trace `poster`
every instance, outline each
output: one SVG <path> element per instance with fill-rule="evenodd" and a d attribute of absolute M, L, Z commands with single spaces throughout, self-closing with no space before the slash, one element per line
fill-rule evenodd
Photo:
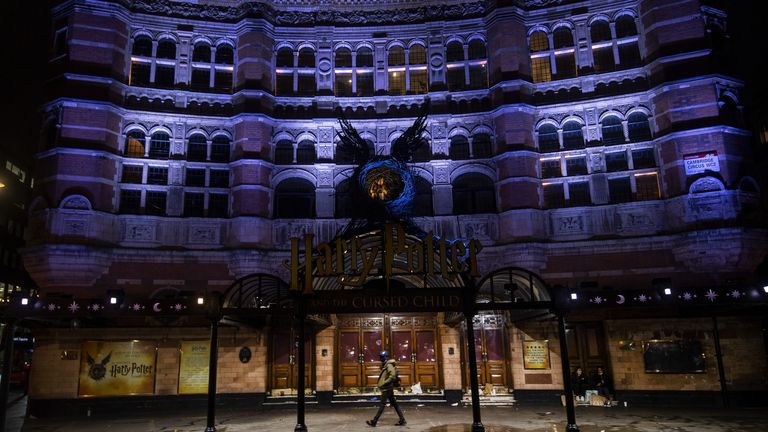
<path fill-rule="evenodd" d="M 182 341 L 180 351 L 179 389 L 178 394 L 194 394 L 207 393 L 208 387 L 209 361 L 210 341 Z"/>
<path fill-rule="evenodd" d="M 718 155 L 716 151 L 711 151 L 693 154 L 684 155 L 684 167 L 686 175 L 691 175 L 703 173 L 706 171 L 714 171 L 719 172 L 720 170 Z"/>
<path fill-rule="evenodd" d="M 548 345 L 548 340 L 537 340 L 533 341 L 523 341 L 523 349 L 524 369 L 550 369 L 550 357 Z"/>
<path fill-rule="evenodd" d="M 79 396 L 112 396 L 150 394 L 154 393 L 156 350 L 154 342 L 140 341 L 135 340 L 118 342 L 106 341 L 87 341 L 82 344 L 81 360 L 79 380 Z"/>

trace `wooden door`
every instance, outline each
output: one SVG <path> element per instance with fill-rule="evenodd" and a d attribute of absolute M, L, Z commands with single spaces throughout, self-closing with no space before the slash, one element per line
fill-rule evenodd
<path fill-rule="evenodd" d="M 566 330 L 569 359 L 572 373 L 578 367 L 582 368 L 586 376 L 589 377 L 595 372 L 597 367 L 601 366 L 607 371 L 609 371 L 608 358 L 604 334 L 602 324 L 598 322 L 589 322 L 585 323 L 569 323 Z"/>
<path fill-rule="evenodd" d="M 298 383 L 298 339 L 292 330 L 278 330 L 272 334 L 271 354 L 270 358 L 271 362 L 271 390 L 278 390 L 276 391 L 288 390 L 284 395 L 290 394 L 290 390 L 296 390 Z M 305 388 L 312 388 L 311 376 L 312 364 L 311 366 L 312 350 L 312 343 L 308 338 L 305 342 L 305 349 L 304 353 L 305 357 Z"/>
<path fill-rule="evenodd" d="M 424 390 L 440 388 L 438 366 L 436 332 L 436 318 L 431 316 L 395 316 L 389 320 L 391 332 L 391 350 L 393 358 L 397 361 L 398 371 L 402 386 L 410 386 L 419 382 Z"/>
<path fill-rule="evenodd" d="M 475 352 L 478 371 L 478 382 L 481 387 L 490 384 L 494 386 L 507 386 L 506 349 L 504 330 L 501 316 L 490 315 L 492 316 L 482 316 L 480 315 L 475 317 L 473 324 L 475 328 L 474 333 Z M 469 368 L 467 362 L 467 369 L 466 382 L 469 383 Z"/>
<path fill-rule="evenodd" d="M 344 391 L 350 388 L 362 388 L 375 386 L 381 370 L 380 353 L 384 348 L 384 320 L 380 317 L 346 317 L 339 320 L 339 373 L 338 377 L 339 389 Z"/>

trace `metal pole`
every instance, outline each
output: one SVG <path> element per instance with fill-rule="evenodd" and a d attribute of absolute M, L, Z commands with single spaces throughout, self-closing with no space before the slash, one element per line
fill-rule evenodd
<path fill-rule="evenodd" d="M 468 346 L 468 352 L 470 371 L 470 379 L 472 406 L 473 422 L 471 432 L 484 432 L 485 428 L 481 421 L 480 403 L 479 396 L 476 352 L 473 321 L 473 313 L 465 312 Z"/>
<path fill-rule="evenodd" d="M 218 318 L 211 318 L 210 350 L 209 355 L 209 366 L 208 389 L 207 424 L 205 432 L 216 432 L 215 423 L 216 388 L 217 374 L 217 369 L 218 333 Z"/>
<path fill-rule="evenodd" d="M 296 317 L 298 329 L 298 348 L 297 352 L 298 360 L 298 376 L 297 423 L 293 432 L 305 432 L 308 430 L 305 424 L 305 329 L 304 331 L 305 315 L 302 304 L 300 304 L 298 313 Z M 301 299 L 297 300 L 301 303 Z"/>
<path fill-rule="evenodd" d="M 564 386 L 565 400 L 567 419 L 566 432 L 579 432 L 575 417 L 575 411 L 569 359 L 567 344 L 565 324 L 564 313 L 557 312 L 559 338 L 561 357 L 561 362 Z"/>
<path fill-rule="evenodd" d="M 8 399 L 10 375 L 12 368 L 13 336 L 15 328 L 14 321 L 8 320 L 5 324 L 2 343 L 4 348 L 3 357 L 2 375 L 0 385 L 0 432 L 4 432 L 5 430 L 7 411 L 6 413 Z"/>
<path fill-rule="evenodd" d="M 712 318 L 713 324 L 713 331 L 718 370 L 721 389 L 721 394 L 723 402 L 723 406 L 726 408 L 730 407 L 729 395 L 728 393 L 725 372 L 723 363 L 719 331 L 717 317 L 713 316 Z"/>

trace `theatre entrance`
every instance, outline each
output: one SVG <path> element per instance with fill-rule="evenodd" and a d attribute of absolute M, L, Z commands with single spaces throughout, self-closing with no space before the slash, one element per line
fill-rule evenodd
<path fill-rule="evenodd" d="M 298 338 L 291 326 L 287 322 L 286 325 L 275 329 L 271 332 L 270 355 L 270 387 L 272 396 L 288 396 L 296 393 L 298 384 L 298 375 L 299 371 L 297 358 L 298 348 Z M 311 389 L 313 385 L 312 374 L 312 360 L 311 356 L 313 352 L 311 338 L 306 338 L 304 351 L 305 359 L 305 389 Z"/>
<path fill-rule="evenodd" d="M 340 393 L 359 393 L 372 392 L 379 377 L 381 365 L 379 355 L 382 350 L 390 352 L 391 357 L 397 361 L 401 385 L 405 387 L 420 383 L 424 391 L 433 391 L 441 388 L 439 373 L 439 342 L 437 338 L 437 314 L 369 314 L 360 316 L 338 315 L 338 389 Z"/>
<path fill-rule="evenodd" d="M 507 355 L 506 344 L 506 335 L 504 329 L 503 315 L 485 314 L 480 314 L 474 317 L 474 338 L 476 358 L 478 369 L 478 382 L 480 386 L 492 385 L 496 387 L 509 387 L 506 363 Z M 468 369 L 466 369 L 465 383 L 469 383 Z M 467 355 L 465 350 L 465 359 Z"/>

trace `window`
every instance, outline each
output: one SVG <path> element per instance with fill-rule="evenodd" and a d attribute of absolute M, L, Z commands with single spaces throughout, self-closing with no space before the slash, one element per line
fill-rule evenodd
<path fill-rule="evenodd" d="M 541 31 L 536 31 L 530 35 L 530 52 L 536 52 L 545 51 L 549 50 L 549 43 L 548 36 L 545 32 Z"/>
<path fill-rule="evenodd" d="M 148 169 L 147 184 L 160 185 L 168 185 L 168 169 L 163 167 L 154 167 L 150 166 Z"/>
<path fill-rule="evenodd" d="M 576 182 L 568 184 L 569 192 L 569 197 L 568 204 L 571 206 L 585 206 L 591 204 L 591 197 L 589 185 L 589 182 Z"/>
<path fill-rule="evenodd" d="M 472 89 L 479 89 L 488 87 L 488 82 L 486 66 L 485 64 L 478 64 L 469 66 L 469 80 L 470 78 L 469 87 Z"/>
<path fill-rule="evenodd" d="M 464 61 L 464 51 L 463 46 L 460 42 L 456 41 L 452 41 L 447 45 L 446 50 L 446 61 L 450 63 L 451 62 L 459 62 Z"/>
<path fill-rule="evenodd" d="M 611 203 L 631 202 L 632 196 L 631 186 L 629 177 L 621 177 L 619 178 L 612 178 L 608 179 L 609 198 Z"/>
<path fill-rule="evenodd" d="M 622 15 L 616 19 L 615 25 L 616 37 L 621 38 L 637 35 L 637 30 L 634 18 L 628 15 Z"/>
<path fill-rule="evenodd" d="M 538 130 L 538 134 L 539 150 L 542 152 L 556 151 L 560 149 L 558 134 L 556 127 L 550 124 L 545 124 L 540 126 Z"/>
<path fill-rule="evenodd" d="M 410 80 L 410 92 L 416 94 L 423 94 L 428 92 L 428 72 L 426 66 L 422 69 L 416 70 L 409 68 Z"/>
<path fill-rule="evenodd" d="M 227 218 L 229 213 L 228 194 L 216 194 L 212 193 L 208 195 L 208 217 L 217 218 Z"/>
<path fill-rule="evenodd" d="M 293 143 L 289 140 L 282 140 L 276 143 L 275 150 L 274 163 L 279 165 L 292 164 L 294 160 Z"/>
<path fill-rule="evenodd" d="M 132 183 L 137 184 L 142 183 L 143 170 L 143 166 L 137 165 L 124 165 L 122 169 L 122 173 L 121 180 L 124 183 Z"/>
<path fill-rule="evenodd" d="M 308 96 L 316 94 L 316 80 L 314 71 L 308 73 L 300 72 L 298 75 L 298 83 L 297 92 L 299 95 Z"/>
<path fill-rule="evenodd" d="M 352 68 L 352 57 L 350 48 L 343 47 L 338 49 L 335 53 L 335 67 L 340 68 Z"/>
<path fill-rule="evenodd" d="M 389 49 L 388 56 L 388 66 L 400 66 L 405 65 L 405 53 L 403 47 L 399 46 L 393 46 Z"/>
<path fill-rule="evenodd" d="M 577 121 L 570 120 L 566 122 L 563 127 L 563 147 L 566 149 L 577 149 L 584 148 L 585 145 L 582 130 L 582 125 Z"/>
<path fill-rule="evenodd" d="M 185 181 L 186 186 L 201 187 L 205 187 L 205 169 L 196 169 L 186 168 L 186 183 Z"/>
<path fill-rule="evenodd" d="M 463 160 L 470 159 L 470 153 L 469 142 L 466 136 L 462 135 L 456 135 L 450 138 L 449 158 L 453 160 Z"/>
<path fill-rule="evenodd" d="M 293 52 L 290 48 L 284 47 L 279 49 L 276 55 L 276 67 L 287 67 L 291 68 L 294 67 L 294 57 Z"/>
<path fill-rule="evenodd" d="M 210 170 L 209 176 L 209 186 L 215 188 L 225 188 L 229 187 L 229 171 L 225 170 Z"/>
<path fill-rule="evenodd" d="M 159 159 L 166 159 L 169 157 L 170 145 L 170 138 L 168 134 L 162 132 L 158 132 L 153 134 L 150 141 L 149 156 L 150 158 Z"/>
<path fill-rule="evenodd" d="M 211 48 L 209 44 L 202 42 L 198 42 L 194 47 L 192 57 L 193 62 L 207 63 L 211 63 Z"/>
<path fill-rule="evenodd" d="M 659 192 L 658 179 L 656 173 L 650 173 L 646 174 L 639 174 L 635 175 L 636 191 L 636 200 L 654 200 L 659 199 L 660 195 Z"/>
<path fill-rule="evenodd" d="M 187 161 L 203 161 L 207 160 L 207 144 L 205 136 L 199 134 L 194 134 L 188 138 Z"/>
<path fill-rule="evenodd" d="M 560 159 L 541 160 L 541 174 L 542 178 L 552 178 L 561 176 L 561 164 Z"/>
<path fill-rule="evenodd" d="M 303 47 L 305 48 L 300 49 L 298 55 L 298 68 L 316 68 L 315 61 L 315 53 L 312 49 L 308 47 Z"/>
<path fill-rule="evenodd" d="M 315 218 L 315 187 L 309 181 L 301 179 L 289 179 L 278 184 L 275 190 L 274 207 L 274 218 Z"/>
<path fill-rule="evenodd" d="M 634 112 L 628 118 L 628 126 L 629 142 L 639 142 L 651 140 L 651 134 L 649 122 L 647 117 L 644 113 Z"/>
<path fill-rule="evenodd" d="M 565 26 L 561 25 L 554 30 L 553 35 L 553 41 L 554 49 L 557 49 L 574 46 L 574 41 L 571 29 Z"/>
<path fill-rule="evenodd" d="M 316 155 L 316 151 L 314 142 L 308 140 L 304 140 L 298 143 L 296 158 L 297 164 L 305 165 L 314 164 L 317 158 Z"/>
<path fill-rule="evenodd" d="M 555 55 L 556 68 L 557 72 L 557 79 L 563 79 L 572 78 L 577 76 L 577 71 L 575 58 L 575 54 L 572 52 L 566 52 L 568 53 L 559 54 Z"/>
<path fill-rule="evenodd" d="M 147 191 L 146 197 L 146 201 L 145 214 L 152 215 L 164 216 L 166 213 L 166 202 L 167 196 L 166 192 L 160 191 Z"/>
<path fill-rule="evenodd" d="M 592 23 L 590 28 L 591 42 L 594 43 L 611 40 L 612 38 L 610 27 L 608 22 L 604 20 L 598 20 Z"/>
<path fill-rule="evenodd" d="M 621 144 L 625 142 L 623 127 L 620 119 L 616 116 L 607 116 L 601 121 L 602 140 L 604 145 L 612 145 Z"/>
<path fill-rule="evenodd" d="M 341 97 L 345 97 L 352 96 L 353 92 L 352 89 L 353 85 L 352 80 L 352 73 L 341 73 L 337 71 L 335 74 L 335 86 L 334 84 L 335 95 Z"/>
<path fill-rule="evenodd" d="M 119 212 L 126 214 L 136 214 L 140 213 L 141 205 L 141 190 L 121 190 L 120 199 L 120 203 Z"/>
<path fill-rule="evenodd" d="M 635 67 L 641 65 L 641 57 L 638 44 L 636 41 L 621 43 L 618 46 L 620 64 L 624 67 Z"/>
<path fill-rule="evenodd" d="M 569 176 L 584 175 L 588 174 L 586 159 L 585 157 L 573 157 L 571 158 L 566 158 L 566 167 L 567 175 Z"/>
<path fill-rule="evenodd" d="M 532 69 L 532 78 L 534 83 L 547 82 L 551 81 L 552 77 L 550 59 L 549 55 L 544 57 L 536 57 L 531 59 L 532 63 L 531 65 Z"/>
<path fill-rule="evenodd" d="M 606 168 L 607 172 L 611 172 L 624 171 L 628 170 L 628 163 L 626 153 L 622 151 L 623 152 L 605 153 Z"/>
<path fill-rule="evenodd" d="M 491 179 L 481 174 L 473 173 L 460 175 L 453 183 L 453 213 L 457 215 L 464 214 L 496 213 L 495 192 L 494 184 Z"/>
<path fill-rule="evenodd" d="M 474 39 L 469 42 L 468 47 L 468 59 L 473 60 L 486 59 L 487 55 L 486 45 L 484 41 L 480 39 Z"/>
<path fill-rule="evenodd" d="M 632 150 L 632 155 L 633 165 L 634 169 L 638 169 L 651 168 L 656 167 L 656 165 L 654 153 L 654 149 L 650 148 L 640 149 Z"/>
<path fill-rule="evenodd" d="M 204 68 L 194 67 L 192 71 L 190 87 L 196 91 L 207 91 L 210 87 L 210 68 Z"/>
<path fill-rule="evenodd" d="M 150 82 L 150 70 L 151 68 L 150 63 L 134 61 L 131 64 L 131 69 L 129 79 L 129 85 L 134 86 L 148 86 Z"/>
<path fill-rule="evenodd" d="M 373 53 L 371 49 L 367 47 L 362 47 L 358 49 L 356 59 L 356 66 L 359 67 L 373 68 Z"/>
<path fill-rule="evenodd" d="M 204 193 L 184 193 L 184 216 L 189 217 L 202 217 L 204 213 Z"/>
<path fill-rule="evenodd" d="M 134 40 L 132 51 L 132 55 L 137 56 L 152 57 L 152 41 L 149 37 L 144 35 L 139 35 Z"/>
<path fill-rule="evenodd" d="M 550 184 L 544 184 L 543 187 L 544 207 L 548 209 L 555 208 L 560 208 L 565 206 L 565 199 L 564 188 L 562 183 L 552 183 Z"/>
<path fill-rule="evenodd" d="M 615 60 L 613 54 L 613 48 L 610 46 L 603 46 L 605 47 L 594 48 L 593 51 L 594 69 L 596 73 L 609 72 L 615 70 Z"/>
<path fill-rule="evenodd" d="M 214 86 L 217 91 L 222 92 L 228 93 L 232 91 L 233 76 L 231 71 L 225 70 L 215 70 L 214 77 Z"/>
<path fill-rule="evenodd" d="M 211 161 L 216 162 L 229 162 L 230 158 L 230 140 L 227 136 L 223 135 L 218 135 L 213 138 L 211 148 Z"/>
<path fill-rule="evenodd" d="M 425 179 L 416 175 L 415 180 L 415 189 L 416 193 L 414 199 L 412 212 L 413 216 L 433 216 L 432 185 Z"/>
<path fill-rule="evenodd" d="M 451 91 L 460 91 L 464 89 L 465 85 L 465 72 L 463 67 L 447 67 L 447 73 L 448 89 Z"/>
<path fill-rule="evenodd" d="M 388 73 L 388 77 L 389 95 L 404 95 L 406 82 L 404 69 L 397 71 L 391 71 Z"/>
<path fill-rule="evenodd" d="M 159 42 L 157 48 L 157 52 L 156 57 L 163 59 L 176 59 L 176 44 L 174 40 L 168 39 L 164 39 Z"/>
<path fill-rule="evenodd" d="M 427 63 L 426 58 L 426 50 L 424 46 L 418 44 L 410 45 L 408 57 L 410 65 L 421 65 Z"/>
<path fill-rule="evenodd" d="M 155 86 L 162 88 L 173 88 L 175 84 L 175 68 L 171 66 L 157 64 L 155 72 Z"/>
<path fill-rule="evenodd" d="M 374 94 L 374 81 L 373 79 L 374 75 L 372 71 L 357 71 L 356 78 L 357 96 L 370 96 Z"/>
<path fill-rule="evenodd" d="M 293 95 L 293 73 L 282 73 L 278 72 L 276 75 L 276 83 L 275 90 L 277 96 Z"/>
<path fill-rule="evenodd" d="M 489 158 L 493 156 L 491 138 L 489 134 L 477 134 L 473 136 L 472 145 L 472 154 L 474 158 Z"/>
<path fill-rule="evenodd" d="M 138 130 L 133 130 L 128 133 L 126 137 L 126 142 L 125 149 L 124 153 L 126 157 L 137 158 L 143 158 L 145 154 L 144 146 L 145 144 L 145 137 L 144 133 Z"/>
<path fill-rule="evenodd" d="M 230 65 L 234 64 L 234 51 L 233 47 L 227 44 L 222 44 L 217 46 L 215 57 L 215 63 L 220 64 L 226 64 Z"/>

